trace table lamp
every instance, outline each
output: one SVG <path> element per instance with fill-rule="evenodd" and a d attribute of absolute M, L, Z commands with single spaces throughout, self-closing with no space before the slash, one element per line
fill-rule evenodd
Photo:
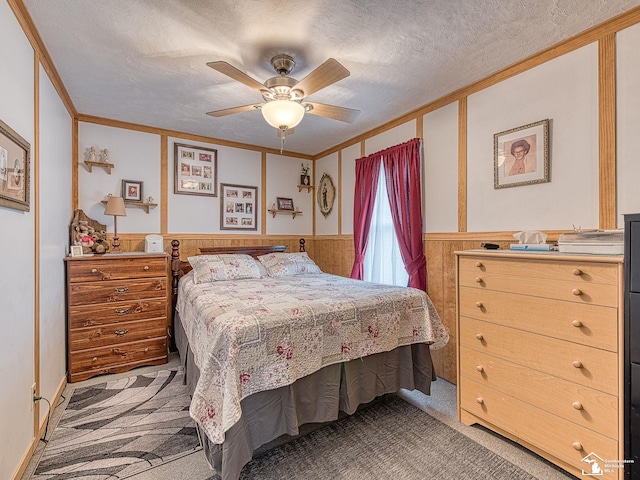
<path fill-rule="evenodd" d="M 114 215 L 114 234 L 112 244 L 112 248 L 111 253 L 120 253 L 120 245 L 117 233 L 117 216 L 126 216 L 126 211 L 123 199 L 122 197 L 110 196 L 105 209 L 104 215 Z"/>

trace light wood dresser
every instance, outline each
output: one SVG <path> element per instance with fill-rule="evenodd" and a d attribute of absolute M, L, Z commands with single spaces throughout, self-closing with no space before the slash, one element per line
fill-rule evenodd
<path fill-rule="evenodd" d="M 122 253 L 66 258 L 67 284 L 67 336 L 68 382 L 80 381 L 98 374 L 123 372 L 142 365 L 156 365 L 166 363 L 168 351 L 167 331 L 168 279 L 168 254 Z"/>
<path fill-rule="evenodd" d="M 519 253 L 508 251 L 471 250 L 456 252 L 458 332 L 458 418 L 465 424 L 479 423 L 517 442 L 578 477 L 600 470 L 599 478 L 622 479 L 624 474 L 623 417 L 623 257 L 548 253 Z"/>

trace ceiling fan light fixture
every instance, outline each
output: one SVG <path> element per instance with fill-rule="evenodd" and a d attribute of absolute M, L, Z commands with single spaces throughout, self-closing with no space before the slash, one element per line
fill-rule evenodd
<path fill-rule="evenodd" d="M 273 127 L 278 129 L 285 127 L 289 129 L 293 128 L 299 124 L 303 118 L 305 113 L 305 108 L 299 103 L 289 100 L 274 100 L 264 104 L 261 109 L 264 119 Z"/>

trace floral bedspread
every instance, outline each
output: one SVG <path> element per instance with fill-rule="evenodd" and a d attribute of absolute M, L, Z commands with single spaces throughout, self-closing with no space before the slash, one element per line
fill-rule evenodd
<path fill-rule="evenodd" d="M 190 273 L 180 279 L 177 309 L 201 374 L 192 399 L 190 414 L 201 426 L 213 443 L 223 443 L 225 433 L 241 416 L 240 401 L 251 394 L 287 385 L 328 365 L 351 360 L 414 343 L 430 343 L 432 349 L 442 348 L 448 340 L 448 335 L 431 301 L 425 293 L 416 289 L 379 285 L 322 273 L 273 278 L 233 280 L 195 284 Z"/>

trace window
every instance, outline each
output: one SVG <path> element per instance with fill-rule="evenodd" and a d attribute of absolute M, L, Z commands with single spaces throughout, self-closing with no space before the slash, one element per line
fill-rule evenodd
<path fill-rule="evenodd" d="M 372 217 L 364 263 L 364 280 L 377 283 L 400 286 L 407 286 L 409 278 L 403 263 L 394 228 L 387 192 L 384 168 L 381 163 L 377 190 Z"/>

